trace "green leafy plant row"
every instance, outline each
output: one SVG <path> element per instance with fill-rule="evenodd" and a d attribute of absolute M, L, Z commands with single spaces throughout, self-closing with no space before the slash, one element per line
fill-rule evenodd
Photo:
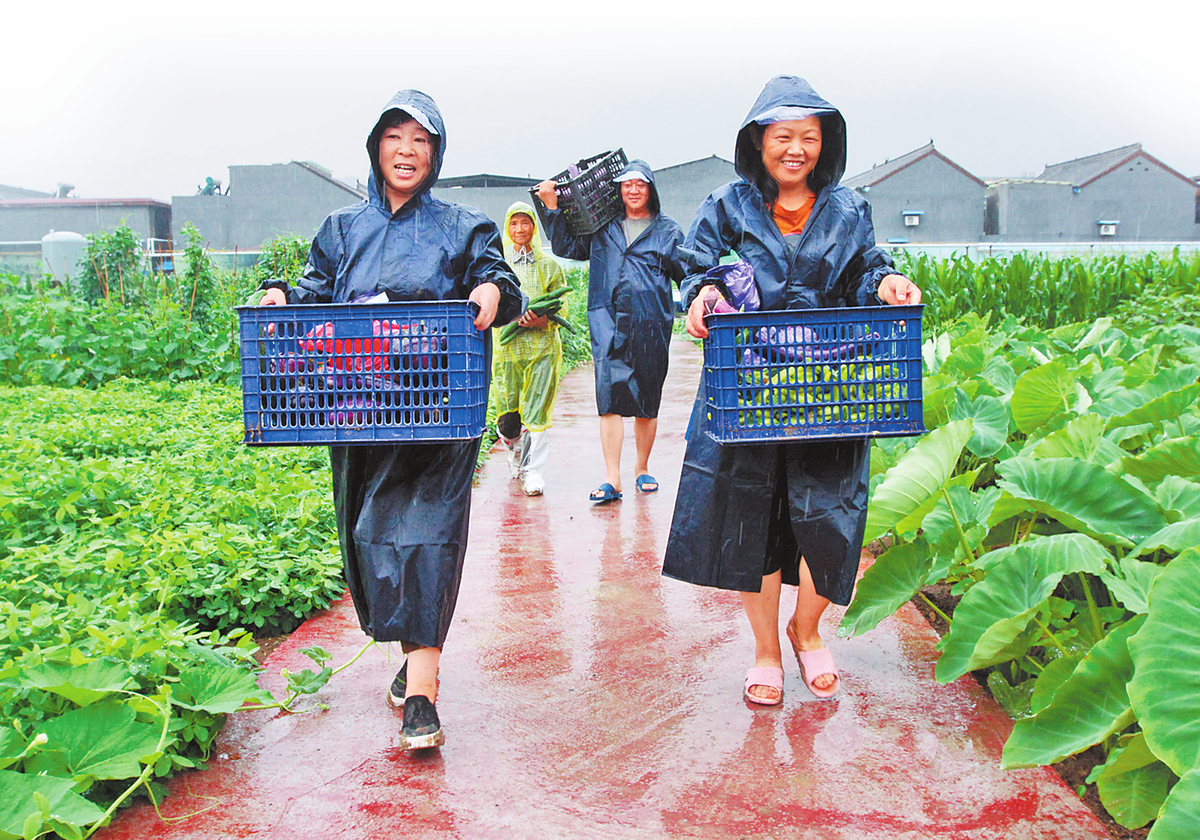
<path fill-rule="evenodd" d="M 241 445 L 240 397 L 233 388 L 195 383 L 138 383 L 120 379 L 94 390 L 33 387 L 0 389 L 0 443 L 11 466 L 0 477 L 0 724 L 0 838 L 32 836 L 48 831 L 75 838 L 139 784 L 161 794 L 153 779 L 203 763 L 225 715 L 251 700 L 261 705 L 271 699 L 257 688 L 251 654 L 256 636 L 286 632 L 343 591 L 329 491 L 327 451 L 319 447 L 252 451 Z M 333 672 L 314 650 L 317 670 L 289 676 L 289 696 L 311 693 Z"/>
<path fill-rule="evenodd" d="M 1048 765 L 1099 744 L 1107 758 L 1091 775 L 1106 808 L 1122 826 L 1139 827 L 1154 819 L 1151 840 L 1193 837 L 1200 801 L 1200 574 L 1200 329 L 1189 325 L 1126 329 L 1110 318 L 1046 330 L 1022 327 L 1010 317 L 991 329 L 973 315 L 928 339 L 925 346 L 925 438 L 877 446 L 866 540 L 887 536 L 890 546 L 866 572 L 839 631 L 847 636 L 866 632 L 929 584 L 948 583 L 960 598 L 939 648 L 936 676 L 943 683 L 976 671 L 1017 722 L 1003 752 L 1004 767 Z"/>

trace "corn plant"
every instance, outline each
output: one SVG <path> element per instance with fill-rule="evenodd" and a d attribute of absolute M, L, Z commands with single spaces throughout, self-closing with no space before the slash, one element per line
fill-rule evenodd
<path fill-rule="evenodd" d="M 1121 255 L 1085 259 L 1076 257 L 1055 258 L 1019 253 L 1006 257 L 975 261 L 966 256 L 941 259 L 924 254 L 908 255 L 897 266 L 925 292 L 926 322 L 932 325 L 948 324 L 968 314 L 977 312 L 998 322 L 1010 313 L 1028 325 L 1051 329 L 1064 324 L 1088 322 L 1111 314 L 1121 302 L 1133 300 L 1150 288 L 1164 289 L 1176 294 L 1193 290 L 1200 275 L 1200 253 L 1182 257 L 1177 251 L 1165 258 L 1151 253 L 1137 258 Z"/>

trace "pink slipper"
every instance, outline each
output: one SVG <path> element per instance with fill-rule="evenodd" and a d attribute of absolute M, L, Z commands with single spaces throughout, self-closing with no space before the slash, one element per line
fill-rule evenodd
<path fill-rule="evenodd" d="M 795 650 L 800 665 L 802 676 L 809 690 L 818 698 L 825 699 L 835 696 L 840 688 L 840 676 L 836 668 L 832 654 L 828 647 L 822 647 L 812 651 Z M 814 681 L 817 677 L 831 673 L 836 678 L 834 684 L 826 689 L 820 689 L 814 685 Z"/>
<path fill-rule="evenodd" d="M 778 705 L 782 702 L 784 675 L 783 669 L 775 667 L 753 667 L 748 670 L 744 687 L 744 695 L 747 700 L 756 704 L 769 706 Z M 779 697 L 769 699 L 756 696 L 750 693 L 750 688 L 754 686 L 763 686 L 776 689 L 779 693 Z"/>

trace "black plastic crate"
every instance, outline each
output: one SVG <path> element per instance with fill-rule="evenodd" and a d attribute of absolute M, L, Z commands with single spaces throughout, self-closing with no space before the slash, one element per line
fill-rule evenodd
<path fill-rule="evenodd" d="M 582 160 L 554 177 L 559 208 L 565 215 L 569 231 L 576 235 L 591 235 L 624 211 L 619 186 L 612 181 L 628 163 L 622 148 Z M 534 206 L 540 206 L 540 200 L 536 200 Z M 535 189 L 530 192 L 537 198 Z"/>

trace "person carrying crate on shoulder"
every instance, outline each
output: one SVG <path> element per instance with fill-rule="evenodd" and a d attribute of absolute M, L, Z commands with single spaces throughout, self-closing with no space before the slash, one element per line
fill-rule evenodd
<path fill-rule="evenodd" d="M 497 391 L 497 431 L 506 450 L 511 471 L 526 496 L 542 495 L 545 488 L 544 472 L 549 458 L 549 435 L 559 383 L 562 360 L 562 342 L 554 316 L 569 288 L 563 267 L 543 250 L 534 207 L 518 200 L 508 208 L 502 232 L 505 257 L 519 278 L 523 289 L 530 298 L 530 308 L 517 320 L 499 331 L 493 370 Z"/>
<path fill-rule="evenodd" d="M 606 479 L 588 498 L 599 505 L 623 498 L 620 462 L 624 430 L 623 417 L 633 416 L 636 448 L 635 477 L 639 492 L 655 492 L 659 485 L 649 472 L 649 461 L 657 430 L 657 418 L 669 360 L 669 346 L 675 308 L 671 285 L 682 281 L 685 271 L 677 249 L 684 239 L 681 227 L 662 211 L 651 168 L 642 160 L 632 160 L 612 179 L 618 184 L 624 211 L 590 235 L 573 234 L 559 205 L 554 179 L 539 183 L 536 194 L 545 207 L 544 220 L 554 254 L 564 258 L 590 261 L 588 315 L 595 374 L 595 388 Z"/>
<path fill-rule="evenodd" d="M 472 479 L 481 440 L 477 438 L 452 442 L 331 446 L 334 501 L 345 573 L 362 628 L 374 641 L 399 641 L 407 658 L 386 692 L 389 703 L 404 707 L 400 746 L 405 750 L 441 745 L 445 740 L 435 707 L 440 656 L 455 607 L 466 548 Z M 323 222 L 310 248 L 304 273 L 295 286 L 275 280 L 265 282 L 261 304 L 345 303 L 384 295 L 392 301 L 471 300 L 479 307 L 473 326 L 482 331 L 517 319 L 527 304 L 514 272 L 504 261 L 497 226 L 479 211 L 431 197 L 446 151 L 446 130 L 434 100 L 418 90 L 401 90 L 385 105 L 366 142 L 371 167 L 366 200 L 334 212 Z"/>
<path fill-rule="evenodd" d="M 818 698 L 832 697 L 840 689 L 840 676 L 819 632 L 819 621 L 829 603 L 849 604 L 858 568 L 867 511 L 870 443 L 866 438 L 722 445 L 705 433 L 703 384 L 688 427 L 686 452 L 662 574 L 700 585 L 739 591 L 757 648 L 744 685 L 744 698 L 755 704 L 776 705 L 782 701 L 784 684 L 778 622 L 782 582 L 798 587 L 797 604 L 785 630 L 807 687 Z M 844 117 L 800 77 L 778 76 L 768 81 L 738 132 L 735 145 L 735 167 L 740 179 L 715 190 L 699 207 L 683 250 L 689 260 L 689 275 L 683 286 L 687 332 L 700 339 L 710 335 L 704 317 L 722 297 L 707 272 L 732 250 L 753 267 L 762 310 L 805 309 L 920 303 L 921 290 L 895 270 L 887 254 L 876 245 L 869 205 L 857 192 L 838 184 L 846 163 L 846 131 Z"/>

